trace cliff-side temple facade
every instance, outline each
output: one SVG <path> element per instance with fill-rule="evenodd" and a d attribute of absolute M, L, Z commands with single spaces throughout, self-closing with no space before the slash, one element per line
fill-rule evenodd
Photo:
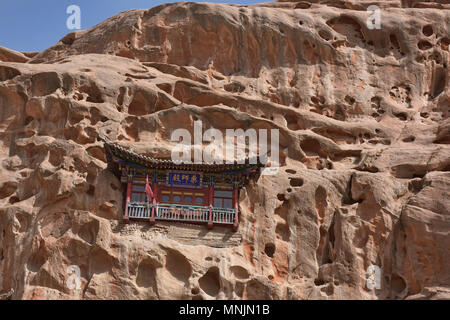
<path fill-rule="evenodd" d="M 157 221 L 172 221 L 207 224 L 209 229 L 216 225 L 230 225 L 237 231 L 239 224 L 239 189 L 252 178 L 259 175 L 261 163 L 250 164 L 248 159 L 242 164 L 235 163 L 231 164 L 214 164 L 176 163 L 172 161 L 153 158 L 137 154 L 116 144 L 105 142 L 105 150 L 109 168 L 121 181 L 126 189 L 123 219 L 126 223 L 131 219 L 148 220 L 152 225 Z"/>

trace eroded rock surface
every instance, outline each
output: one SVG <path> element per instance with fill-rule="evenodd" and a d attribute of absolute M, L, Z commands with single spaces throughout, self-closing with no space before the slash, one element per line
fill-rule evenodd
<path fill-rule="evenodd" d="M 450 172 L 449 8 L 445 1 L 427 2 L 387 1 L 380 3 L 382 29 L 367 29 L 367 1 L 305 1 L 266 3 L 248 6 L 195 3 L 166 4 L 147 10 L 131 10 L 111 18 L 89 30 L 69 34 L 52 47 L 40 53 L 21 53 L 0 47 L 0 289 L 0 293 L 12 292 L 12 299 L 405 299 L 450 299 Z M 242 190 L 240 201 L 241 223 L 238 234 L 218 227 L 209 232 L 204 226 L 138 223 L 122 225 L 123 186 L 107 168 L 102 139 L 114 141 L 137 152 L 158 157 L 170 158 L 172 130 L 179 128 L 192 129 L 195 120 L 201 120 L 205 127 L 280 129 L 281 168 L 277 176 L 262 176 Z M 381 268 L 381 289 L 368 289 L 366 271 L 372 264 Z M 81 274 L 80 290 L 68 288 L 69 266 L 79 266 Z"/>

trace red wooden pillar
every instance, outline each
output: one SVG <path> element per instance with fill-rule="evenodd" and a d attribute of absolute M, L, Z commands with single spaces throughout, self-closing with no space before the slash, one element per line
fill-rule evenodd
<path fill-rule="evenodd" d="M 213 227 L 213 217 L 212 219 L 213 202 L 214 190 L 213 185 L 210 185 L 209 190 L 209 214 L 208 225 L 208 229 L 212 229 Z"/>
<path fill-rule="evenodd" d="M 235 212 L 233 229 L 235 230 L 233 231 L 237 231 L 239 226 L 239 211 L 238 207 L 239 207 L 238 203 L 239 199 L 239 190 L 237 185 L 235 185 L 233 191 L 233 205 Z"/>
<path fill-rule="evenodd" d="M 123 219 L 124 222 L 127 223 L 129 222 L 128 209 L 129 204 L 131 200 L 132 186 L 132 180 L 131 176 L 128 177 L 127 190 L 126 198 L 125 209 Z"/>
<path fill-rule="evenodd" d="M 157 189 L 157 184 L 158 183 L 154 182 L 152 187 L 153 197 L 153 203 L 150 220 L 150 224 L 153 225 L 154 225 L 156 221 L 155 218 L 157 207 L 158 202 L 157 195 L 158 190 Z"/>

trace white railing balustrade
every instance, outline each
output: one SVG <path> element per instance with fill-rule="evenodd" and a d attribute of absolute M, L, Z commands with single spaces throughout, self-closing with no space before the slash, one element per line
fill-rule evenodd
<path fill-rule="evenodd" d="M 209 214 L 209 207 L 199 206 L 178 205 L 166 204 L 158 204 L 157 208 L 156 219 L 163 220 L 191 221 L 192 222 L 208 222 Z"/>
<path fill-rule="evenodd" d="M 151 212 L 152 204 L 141 203 L 135 202 L 129 202 L 128 205 L 128 214 L 129 218 L 138 219 L 149 219 L 151 215 Z"/>
<path fill-rule="evenodd" d="M 223 224 L 233 224 L 234 222 L 235 210 L 231 209 L 217 208 L 213 208 L 212 219 L 214 223 Z"/>
<path fill-rule="evenodd" d="M 196 222 L 207 223 L 209 220 L 209 216 L 210 208 L 207 206 L 193 206 L 187 205 L 165 204 L 157 204 L 155 209 L 155 220 L 177 221 Z M 134 202 L 128 202 L 128 216 L 132 219 L 150 219 L 152 212 L 153 204 Z M 234 224 L 235 209 L 216 208 L 212 208 L 212 220 L 214 224 Z"/>

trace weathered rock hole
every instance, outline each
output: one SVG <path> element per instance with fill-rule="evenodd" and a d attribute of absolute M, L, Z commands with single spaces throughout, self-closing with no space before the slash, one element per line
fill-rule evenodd
<path fill-rule="evenodd" d="M 244 268 L 240 266 L 232 266 L 230 269 L 230 270 L 232 273 L 237 279 L 244 280 L 249 278 L 249 272 Z"/>
<path fill-rule="evenodd" d="M 234 81 L 233 82 L 225 84 L 224 87 L 225 90 L 229 92 L 238 93 L 240 93 L 244 91 L 246 87 L 242 84 L 240 82 Z"/>
<path fill-rule="evenodd" d="M 415 137 L 413 136 L 409 136 L 405 138 L 401 141 L 406 142 L 411 142 L 415 141 Z"/>
<path fill-rule="evenodd" d="M 325 284 L 325 281 L 321 279 L 316 278 L 314 281 L 314 284 L 317 286 L 321 286 Z"/>
<path fill-rule="evenodd" d="M 363 45 L 364 37 L 361 31 L 361 27 L 358 21 L 349 16 L 345 16 L 341 15 L 326 22 L 327 24 L 337 32 L 347 37 L 348 43 L 349 41 L 350 46 L 359 45 Z"/>
<path fill-rule="evenodd" d="M 32 116 L 28 116 L 25 120 L 25 126 L 26 126 L 31 123 L 34 119 Z"/>
<path fill-rule="evenodd" d="M 3 184 L 0 188 L 0 199 L 3 199 L 8 197 L 12 195 L 17 189 L 18 185 L 16 182 L 8 181 L 4 183 Z"/>
<path fill-rule="evenodd" d="M 335 241 L 335 235 L 334 231 L 335 227 L 335 224 L 336 210 L 335 213 L 333 217 L 333 219 L 328 230 L 328 235 L 329 243 L 332 249 L 333 247 L 334 249 Z M 328 262 L 331 262 L 331 258 L 329 258 Z"/>
<path fill-rule="evenodd" d="M 166 261 L 166 269 L 170 272 L 172 276 L 181 281 L 186 282 L 190 277 L 192 273 L 192 268 L 189 262 L 182 254 L 177 251 L 173 250 L 169 250 L 167 254 Z"/>
<path fill-rule="evenodd" d="M 331 296 L 334 292 L 334 288 L 331 282 L 329 285 L 325 287 L 320 289 L 320 291 L 325 293 L 327 296 Z"/>
<path fill-rule="evenodd" d="M 156 272 L 155 268 L 154 263 L 151 259 L 145 259 L 139 264 L 137 274 L 136 280 L 136 284 L 140 287 L 149 288 L 151 287 L 156 288 Z"/>
<path fill-rule="evenodd" d="M 57 73 L 55 72 L 44 72 L 46 73 L 41 73 L 33 75 L 31 79 L 32 83 L 31 85 L 32 95 L 35 96 L 44 96 L 49 95 L 55 92 L 62 85 Z"/>
<path fill-rule="evenodd" d="M 280 194 L 277 195 L 278 200 L 282 201 L 286 201 L 286 199 L 285 195 L 280 193 Z"/>
<path fill-rule="evenodd" d="M 321 149 L 320 142 L 315 139 L 311 139 L 307 138 L 308 139 L 303 140 L 300 144 L 301 149 L 305 152 L 307 156 L 312 156 L 319 155 L 324 156 L 323 152 Z"/>
<path fill-rule="evenodd" d="M 434 33 L 433 29 L 431 25 L 427 25 L 423 27 L 422 32 L 425 36 L 429 37 L 430 36 Z"/>
<path fill-rule="evenodd" d="M 298 123 L 297 121 L 297 117 L 293 115 L 287 115 L 285 117 L 287 124 L 288 129 L 289 129 L 294 131 L 299 129 Z"/>
<path fill-rule="evenodd" d="M 355 99 L 352 97 L 347 95 L 345 98 L 345 100 L 349 105 L 353 105 L 355 103 Z"/>
<path fill-rule="evenodd" d="M 149 104 L 147 100 L 141 92 L 138 92 L 134 97 L 131 103 L 128 108 L 128 113 L 132 115 L 141 116 L 150 113 L 149 106 Z"/>
<path fill-rule="evenodd" d="M 297 3 L 294 8 L 295 9 L 307 9 L 311 7 L 311 3 L 307 2 L 300 1 L 302 2 Z"/>
<path fill-rule="evenodd" d="M 325 102 L 325 97 L 321 96 L 315 97 L 317 96 L 312 96 L 311 98 L 311 102 L 314 104 L 324 104 Z"/>
<path fill-rule="evenodd" d="M 20 71 L 14 68 L 5 66 L 0 66 L 0 81 L 3 81 L 10 80 L 16 77 L 17 76 L 21 75 Z"/>
<path fill-rule="evenodd" d="M 27 262 L 27 266 L 28 270 L 38 273 L 41 269 L 41 268 L 47 260 L 48 256 L 48 253 L 46 249 L 42 244 L 42 241 L 38 246 L 38 247 L 34 249 L 32 253 Z"/>
<path fill-rule="evenodd" d="M 108 272 L 112 269 L 113 262 L 113 258 L 107 250 L 99 247 L 95 247 L 90 251 L 89 264 L 89 273 L 101 274 Z M 96 220 L 95 238 L 89 243 L 91 244 L 95 243 L 98 234 L 99 224 Z"/>
<path fill-rule="evenodd" d="M 191 289 L 191 294 L 194 295 L 198 295 L 200 293 L 200 289 L 196 287 Z"/>
<path fill-rule="evenodd" d="M 103 103 L 104 101 L 102 97 L 102 95 L 98 87 L 94 84 L 89 84 L 91 85 L 84 85 L 80 87 L 79 86 L 79 91 L 88 95 L 86 101 L 93 103 Z"/>
<path fill-rule="evenodd" d="M 391 280 L 391 289 L 397 294 L 401 294 L 406 288 L 406 283 L 404 279 L 398 275 L 397 274 L 393 274 Z"/>
<path fill-rule="evenodd" d="M 66 45 L 71 46 L 74 42 L 76 37 L 76 33 L 74 32 L 68 34 L 60 40 L 62 41 L 61 42 Z"/>
<path fill-rule="evenodd" d="M 91 244 L 95 243 L 96 241 L 100 226 L 99 221 L 95 220 L 93 220 L 86 223 L 81 226 L 78 232 L 79 237 Z M 103 250 L 100 254 L 100 256 L 104 254 Z"/>
<path fill-rule="evenodd" d="M 290 230 L 288 224 L 286 223 L 278 223 L 275 230 L 276 234 L 282 239 L 280 240 L 287 241 L 285 242 L 289 241 L 290 234 Z"/>
<path fill-rule="evenodd" d="M 74 100 L 79 101 L 83 100 L 84 96 L 80 93 L 75 93 L 72 97 Z"/>
<path fill-rule="evenodd" d="M 14 204 L 20 202 L 20 200 L 17 196 L 13 196 L 9 198 L 9 202 L 10 204 Z"/>
<path fill-rule="evenodd" d="M 296 174 L 296 171 L 292 169 L 286 169 L 285 171 L 289 174 Z"/>
<path fill-rule="evenodd" d="M 49 154 L 49 159 L 47 160 L 51 163 L 50 164 L 56 167 L 60 165 L 62 163 L 63 159 L 63 154 L 58 150 L 51 150 Z"/>
<path fill-rule="evenodd" d="M 122 106 L 123 102 L 124 102 L 124 98 L 127 88 L 125 87 L 121 87 L 119 90 L 119 94 L 117 98 L 117 102 L 118 106 Z"/>
<path fill-rule="evenodd" d="M 434 60 L 438 65 L 442 63 L 442 57 L 440 53 L 436 51 L 434 53 L 429 56 L 429 60 Z"/>
<path fill-rule="evenodd" d="M 444 91 L 446 82 L 445 80 L 446 76 L 446 72 L 444 68 L 440 67 L 436 67 L 434 71 L 432 87 L 431 92 L 433 98 L 437 97 L 439 95 Z"/>
<path fill-rule="evenodd" d="M 426 59 L 421 55 L 417 55 L 415 59 L 417 63 L 418 62 L 419 63 L 424 63 L 422 62 Z"/>
<path fill-rule="evenodd" d="M 276 250 L 276 248 L 275 244 L 271 243 L 267 243 L 265 246 L 264 251 L 267 256 L 271 258 L 273 258 Z"/>
<path fill-rule="evenodd" d="M 107 162 L 105 154 L 101 148 L 99 147 L 94 146 L 87 149 L 88 154 L 93 157 L 101 161 L 106 163 Z"/>
<path fill-rule="evenodd" d="M 293 187 L 300 187 L 302 186 L 304 182 L 302 178 L 289 178 L 290 180 L 290 185 Z"/>
<path fill-rule="evenodd" d="M 325 40 L 328 41 L 332 39 L 332 34 L 329 32 L 325 30 L 320 30 L 319 32 L 319 36 Z"/>
<path fill-rule="evenodd" d="M 432 48 L 432 44 L 426 40 L 422 40 L 418 42 L 418 48 L 421 50 L 427 50 L 431 48 Z"/>
<path fill-rule="evenodd" d="M 448 52 L 450 41 L 450 39 L 445 37 L 440 40 L 441 48 L 443 50 L 447 50 Z"/>
<path fill-rule="evenodd" d="M 395 116 L 396 117 L 403 121 L 406 121 L 407 119 L 408 118 L 406 113 L 402 112 L 396 114 L 394 114 Z"/>
<path fill-rule="evenodd" d="M 169 94 L 172 94 L 172 88 L 173 90 L 172 84 L 168 83 L 158 83 L 160 84 L 156 84 L 156 86 L 165 92 Z"/>
<path fill-rule="evenodd" d="M 377 108 L 379 108 L 380 107 L 381 99 L 379 96 L 375 96 L 371 98 L 372 107 Z"/>
<path fill-rule="evenodd" d="M 423 189 L 424 185 L 423 180 L 420 178 L 414 178 L 416 179 L 411 179 L 408 183 L 408 190 L 412 192 L 417 193 L 421 190 Z"/>
<path fill-rule="evenodd" d="M 206 274 L 201 277 L 198 282 L 200 287 L 204 292 L 210 296 L 214 297 L 217 296 L 220 290 L 220 273 L 218 268 L 217 267 L 213 267 L 208 270 Z"/>

